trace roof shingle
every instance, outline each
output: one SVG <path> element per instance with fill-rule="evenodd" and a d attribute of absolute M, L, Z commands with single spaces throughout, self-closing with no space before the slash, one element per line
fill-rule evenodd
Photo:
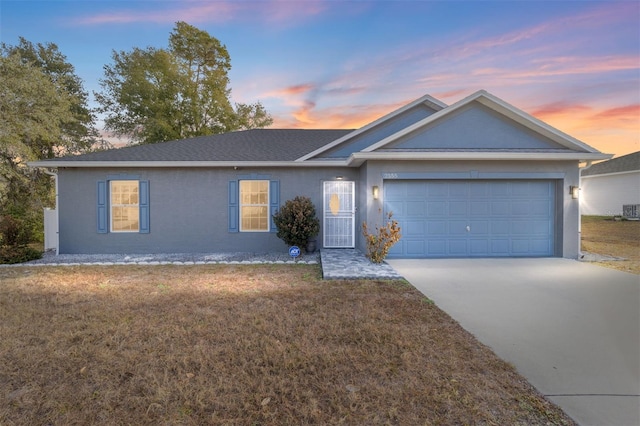
<path fill-rule="evenodd" d="M 595 164 L 582 172 L 581 176 L 589 176 L 613 173 L 617 173 L 631 171 L 636 171 L 640 170 L 640 151 Z"/>
<path fill-rule="evenodd" d="M 151 144 L 130 146 L 80 155 L 56 158 L 48 161 L 106 161 L 110 162 L 127 161 L 152 161 L 156 162 L 169 161 L 293 161 L 351 132 L 353 130 L 317 130 L 295 129 L 252 129 L 248 130 Z"/>

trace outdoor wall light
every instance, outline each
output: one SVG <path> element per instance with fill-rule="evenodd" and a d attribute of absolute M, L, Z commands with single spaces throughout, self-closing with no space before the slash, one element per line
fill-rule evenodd
<path fill-rule="evenodd" d="M 379 199 L 379 187 L 377 186 L 373 186 L 372 189 L 372 193 L 374 201 Z"/>
<path fill-rule="evenodd" d="M 335 179 L 338 180 L 342 180 L 345 178 L 342 176 L 336 176 Z"/>
<path fill-rule="evenodd" d="M 570 186 L 570 192 L 572 199 L 578 199 L 579 197 L 579 192 L 580 188 L 577 186 Z"/>

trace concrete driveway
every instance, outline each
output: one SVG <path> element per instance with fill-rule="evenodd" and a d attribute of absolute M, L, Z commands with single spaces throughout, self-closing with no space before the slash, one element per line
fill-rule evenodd
<path fill-rule="evenodd" d="M 581 425 L 614 425 L 627 426 L 640 425 L 640 276 L 568 259 L 546 258 L 542 259 L 454 259 L 432 260 L 388 260 L 389 264 L 417 288 L 503 359 L 511 363 L 533 385 Z"/>

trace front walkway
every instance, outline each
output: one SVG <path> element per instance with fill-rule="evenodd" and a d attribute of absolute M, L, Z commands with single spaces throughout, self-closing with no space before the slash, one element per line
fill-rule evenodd
<path fill-rule="evenodd" d="M 365 257 L 363 253 L 355 249 L 321 249 L 321 262 L 324 279 L 402 279 L 402 276 L 395 271 L 388 263 L 375 264 Z"/>

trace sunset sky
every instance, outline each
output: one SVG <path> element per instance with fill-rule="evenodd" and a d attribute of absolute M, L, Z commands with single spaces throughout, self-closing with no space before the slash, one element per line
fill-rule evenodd
<path fill-rule="evenodd" d="M 111 63 L 112 50 L 130 50 L 134 47 L 165 47 L 176 21 L 181 20 L 204 30 L 221 41 L 230 52 L 232 68 L 230 75 L 233 101 L 262 103 L 275 119 L 275 128 L 357 128 L 427 93 L 450 105 L 479 89 L 485 89 L 517 107 L 600 150 L 618 156 L 640 150 L 640 1 L 329 1 L 134 1 L 67 0 L 29 1 L 0 0 L 0 41 L 17 45 L 19 35 L 34 43 L 54 42 L 73 65 L 90 93 L 100 89 L 99 83 L 104 65 Z"/>

